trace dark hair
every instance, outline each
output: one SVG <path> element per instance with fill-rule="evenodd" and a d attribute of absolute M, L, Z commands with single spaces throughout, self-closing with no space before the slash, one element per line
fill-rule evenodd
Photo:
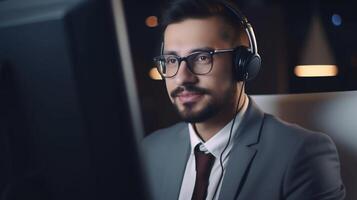
<path fill-rule="evenodd" d="M 231 7 L 238 10 L 237 6 L 232 3 L 225 0 L 173 0 L 168 6 L 163 13 L 160 24 L 163 32 L 164 32 L 167 26 L 173 23 L 178 23 L 185 20 L 190 18 L 195 19 L 202 19 L 210 17 L 217 17 L 221 18 L 223 22 L 230 27 L 231 27 L 237 37 L 243 33 L 244 33 L 241 21 L 230 9 L 226 7 L 222 1 L 226 1 Z M 223 39 L 228 39 L 229 34 L 222 32 Z"/>

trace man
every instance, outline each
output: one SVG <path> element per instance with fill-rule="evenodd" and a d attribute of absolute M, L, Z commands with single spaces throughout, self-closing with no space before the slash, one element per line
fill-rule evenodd
<path fill-rule="evenodd" d="M 162 55 L 155 58 L 159 70 L 165 81 L 169 97 L 184 121 L 166 129 L 159 130 L 145 138 L 143 142 L 148 177 L 154 199 L 170 200 L 175 199 L 219 199 L 223 200 L 238 199 L 246 200 L 275 199 L 300 200 L 305 199 L 343 199 L 345 195 L 344 187 L 341 179 L 338 155 L 334 144 L 326 135 L 309 131 L 297 126 L 289 124 L 261 111 L 244 92 L 244 84 L 254 70 L 240 68 L 259 67 L 260 61 L 254 45 L 252 31 L 244 32 L 250 26 L 242 22 L 246 18 L 238 16 L 238 12 L 231 3 L 215 0 L 179 0 L 172 3 L 163 18 L 164 33 Z M 243 46 L 249 46 L 251 56 L 246 53 Z"/>

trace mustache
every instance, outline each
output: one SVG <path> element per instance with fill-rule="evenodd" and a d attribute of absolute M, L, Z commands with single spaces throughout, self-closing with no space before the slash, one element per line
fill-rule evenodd
<path fill-rule="evenodd" d="M 209 94 L 210 92 L 206 89 L 202 88 L 192 85 L 183 85 L 178 87 L 170 93 L 170 95 L 172 98 L 176 97 L 181 93 L 185 91 L 189 92 L 193 92 L 203 94 Z"/>

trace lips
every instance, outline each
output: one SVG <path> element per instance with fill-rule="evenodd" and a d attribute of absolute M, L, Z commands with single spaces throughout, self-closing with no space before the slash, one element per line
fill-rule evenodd
<path fill-rule="evenodd" d="M 184 91 L 177 95 L 178 100 L 183 104 L 194 103 L 200 100 L 203 96 L 203 94 L 202 93 L 194 92 Z"/>

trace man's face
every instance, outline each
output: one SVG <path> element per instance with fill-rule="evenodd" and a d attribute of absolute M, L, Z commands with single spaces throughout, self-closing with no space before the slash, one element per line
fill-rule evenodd
<path fill-rule="evenodd" d="M 232 53 L 224 53 L 213 55 L 213 68 L 208 74 L 202 75 L 196 75 L 189 71 L 186 61 L 182 61 L 180 65 L 179 70 L 174 77 L 165 79 L 167 89 L 170 99 L 177 109 L 182 118 L 187 122 L 202 122 L 218 115 L 221 115 L 234 110 L 234 98 L 236 90 L 236 83 L 233 79 L 232 72 Z M 227 41 L 223 40 L 220 34 L 222 27 L 222 22 L 217 16 L 204 19 L 188 19 L 178 23 L 174 23 L 167 26 L 164 35 L 164 54 L 175 54 L 182 57 L 198 51 L 198 49 L 228 49 L 234 47 Z"/>

